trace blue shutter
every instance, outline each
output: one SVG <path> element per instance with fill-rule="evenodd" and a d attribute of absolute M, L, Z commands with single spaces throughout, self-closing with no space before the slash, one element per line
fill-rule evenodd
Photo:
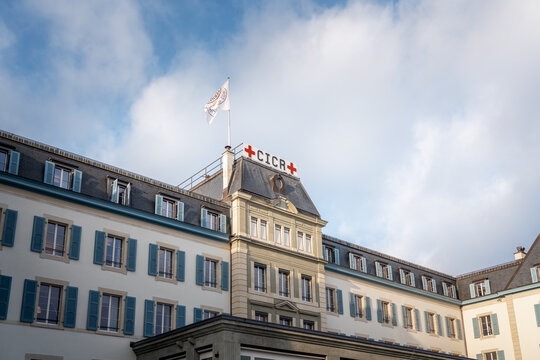
<path fill-rule="evenodd" d="M 81 189 L 82 179 L 82 171 L 78 170 L 74 170 L 73 173 L 73 178 L 72 191 L 79 193 L 80 193 Z"/>
<path fill-rule="evenodd" d="M 494 314 L 491 314 L 491 318 L 493 330 L 494 335 L 499 335 L 499 329 L 498 318 L 496 313 L 492 313 Z"/>
<path fill-rule="evenodd" d="M 540 303 L 536 304 L 534 306 L 536 318 L 537 327 L 540 327 Z"/>
<path fill-rule="evenodd" d="M 5 211 L 4 225 L 2 241 L 2 246 L 13 247 L 14 243 L 18 211 L 7 209 Z"/>
<path fill-rule="evenodd" d="M 163 196 L 156 194 L 155 199 L 155 214 L 159 215 L 163 215 L 162 214 Z"/>
<path fill-rule="evenodd" d="M 207 226 L 207 209 L 203 208 L 201 210 L 201 227 L 206 228 Z"/>
<path fill-rule="evenodd" d="M 480 352 L 480 354 L 477 354 L 476 357 L 477 360 L 483 360 L 483 356 Z"/>
<path fill-rule="evenodd" d="M 370 321 L 372 320 L 371 307 L 371 301 L 370 297 L 365 296 L 366 310 L 366 320 Z"/>
<path fill-rule="evenodd" d="M 78 287 L 66 286 L 65 304 L 64 323 L 64 327 L 73 328 L 75 327 L 76 323 L 77 304 L 78 300 Z"/>
<path fill-rule="evenodd" d="M 456 319 L 456 324 L 458 332 L 458 337 L 461 341 L 463 339 L 462 334 L 461 321 L 460 319 Z"/>
<path fill-rule="evenodd" d="M 473 327 L 474 337 L 475 339 L 480 338 L 480 334 L 479 327 L 478 318 L 474 317 L 475 318 L 472 318 Z M 450 332 L 448 327 L 448 334 L 450 337 Z"/>
<path fill-rule="evenodd" d="M 146 337 L 150 337 L 154 335 L 154 301 L 150 300 L 145 300 L 144 320 L 144 324 L 143 335 Z"/>
<path fill-rule="evenodd" d="M 384 322 L 383 321 L 382 304 L 381 300 L 377 299 L 377 321 L 380 323 Z"/>
<path fill-rule="evenodd" d="M 324 260 L 328 261 L 328 258 L 326 250 L 326 246 L 324 245 L 322 245 L 323 256 Z"/>
<path fill-rule="evenodd" d="M 129 238 L 127 242 L 127 259 L 126 270 L 129 271 L 134 271 L 136 270 L 137 248 L 137 240 L 132 238 Z"/>
<path fill-rule="evenodd" d="M 180 201 L 177 201 L 177 220 L 180 221 L 184 221 L 184 203 Z"/>
<path fill-rule="evenodd" d="M 403 305 L 401 306 L 402 312 L 402 316 L 403 326 L 404 328 L 408 328 L 407 321 L 407 310 L 405 306 Z"/>
<path fill-rule="evenodd" d="M 376 276 L 378 277 L 382 277 L 382 271 L 381 264 L 379 262 L 375 262 L 376 270 Z"/>
<path fill-rule="evenodd" d="M 177 271 L 176 276 L 178 281 L 185 281 L 185 252 L 178 249 L 177 254 Z"/>
<path fill-rule="evenodd" d="M 94 264 L 102 265 L 104 264 L 105 244 L 105 232 L 99 231 L 96 230 L 95 235 L 94 254 L 94 258 L 93 260 Z"/>
<path fill-rule="evenodd" d="M 412 287 L 416 287 L 415 282 L 415 274 L 411 272 L 410 274 L 411 284 Z"/>
<path fill-rule="evenodd" d="M 442 323 L 442 319 L 441 315 L 437 314 L 437 332 L 439 336 L 443 336 Z M 461 329 L 459 329 L 459 333 L 461 333 Z"/>
<path fill-rule="evenodd" d="M 397 326 L 398 322 L 397 321 L 397 309 L 395 303 L 393 303 L 391 304 L 392 312 L 392 324 L 393 326 Z"/>
<path fill-rule="evenodd" d="M 136 310 L 136 298 L 134 297 L 126 296 L 125 299 L 125 305 L 124 328 L 124 334 L 129 335 L 134 335 L 135 316 Z"/>
<path fill-rule="evenodd" d="M 89 293 L 88 309 L 87 316 L 87 327 L 86 325 L 87 330 L 97 330 L 98 326 L 98 321 L 99 307 L 100 299 L 101 295 L 99 291 L 90 290 Z"/>
<path fill-rule="evenodd" d="M 221 261 L 221 289 L 225 291 L 229 291 L 229 263 L 225 261 Z"/>
<path fill-rule="evenodd" d="M 42 217 L 34 216 L 33 229 L 31 243 L 31 251 L 41 253 L 43 250 L 43 240 L 45 232 L 46 219 Z"/>
<path fill-rule="evenodd" d="M 505 360 L 504 350 L 500 350 L 498 351 L 497 352 L 497 360 Z"/>
<path fill-rule="evenodd" d="M 366 258 L 364 257 L 361 258 L 362 267 L 361 271 L 366 272 L 367 272 L 367 269 Z"/>
<path fill-rule="evenodd" d="M 485 287 L 486 291 L 486 295 L 487 295 L 491 294 L 490 283 L 488 279 L 487 278 L 484 282 Z"/>
<path fill-rule="evenodd" d="M 429 315 L 427 311 L 424 311 L 425 323 L 425 331 L 428 333 L 432 332 L 431 331 L 429 319 Z"/>
<path fill-rule="evenodd" d="M 444 282 L 442 282 L 442 283 L 441 287 L 442 285 L 443 294 L 444 296 L 448 296 L 448 288 L 446 283 Z"/>
<path fill-rule="evenodd" d="M 436 281 L 435 279 L 431 279 L 433 291 L 435 293 L 437 293 L 437 288 Z"/>
<path fill-rule="evenodd" d="M 199 285 L 203 285 L 204 283 L 204 257 L 200 255 L 196 255 L 196 284 Z"/>
<path fill-rule="evenodd" d="M 532 281 L 534 283 L 538 282 L 539 279 L 538 278 L 537 267 L 534 267 L 530 268 L 530 269 Z"/>
<path fill-rule="evenodd" d="M 470 292 L 470 296 L 471 298 L 475 298 L 476 297 L 475 286 L 472 282 L 469 286 Z"/>
<path fill-rule="evenodd" d="M 81 227 L 76 225 L 72 225 L 71 230 L 70 246 L 69 255 L 68 255 L 70 259 L 75 260 L 79 260 L 80 253 L 80 249 L 81 237 L 82 229 Z"/>
<path fill-rule="evenodd" d="M 112 184 L 111 192 L 111 196 L 110 201 L 116 203 L 118 203 L 119 199 L 118 186 L 118 179 L 115 179 Z"/>
<path fill-rule="evenodd" d="M 354 259 L 354 254 L 350 252 L 349 253 L 349 268 L 355 270 L 357 270 L 357 265 L 355 260 Z"/>
<path fill-rule="evenodd" d="M 423 291 L 424 290 L 428 291 L 426 290 L 428 290 L 427 279 L 425 276 L 421 276 L 422 282 Z"/>
<path fill-rule="evenodd" d="M 349 293 L 350 303 L 349 301 L 350 307 L 350 316 L 352 317 L 356 317 L 355 299 L 355 294 L 351 293 Z"/>
<path fill-rule="evenodd" d="M 200 308 L 194 308 L 194 318 L 193 323 L 198 322 L 202 320 L 202 309 Z"/>
<path fill-rule="evenodd" d="M 15 175 L 18 175 L 19 163 L 20 157 L 20 153 L 16 151 L 10 149 L 9 154 L 9 160 L 8 173 Z"/>
<path fill-rule="evenodd" d="M 55 164 L 54 163 L 50 161 L 46 161 L 45 163 L 44 176 L 44 183 L 52 185 L 53 184 L 55 168 Z"/>
<path fill-rule="evenodd" d="M 336 265 L 340 265 L 340 256 L 339 249 L 335 248 L 334 248 L 334 255 L 335 263 Z"/>
<path fill-rule="evenodd" d="M 222 214 L 220 214 L 220 232 L 225 233 L 227 232 L 227 219 L 226 215 Z"/>
<path fill-rule="evenodd" d="M 34 315 L 36 298 L 37 290 L 37 281 L 25 279 L 24 286 L 20 319 L 21 322 L 32 323 L 34 320 Z"/>
<path fill-rule="evenodd" d="M 178 328 L 182 327 L 186 325 L 186 307 L 182 305 L 177 305 L 176 308 L 176 328 Z"/>
<path fill-rule="evenodd" d="M 0 320 L 4 320 L 7 318 L 9 303 L 10 294 L 12 279 L 13 277 L 0 275 Z"/>
<path fill-rule="evenodd" d="M 388 278 L 390 281 L 394 281 L 393 280 L 392 266 L 391 265 L 387 265 L 388 269 Z"/>
<path fill-rule="evenodd" d="M 399 269 L 400 279 L 400 283 L 402 284 L 406 284 L 405 274 L 404 273 L 403 269 Z"/>
<path fill-rule="evenodd" d="M 418 309 L 414 309 L 416 324 L 416 329 L 417 331 L 421 331 L 420 311 Z"/>
<path fill-rule="evenodd" d="M 342 290 L 338 289 L 336 290 L 337 298 L 338 314 L 342 314 L 341 315 L 344 313 L 343 308 L 343 299 Z"/>
<path fill-rule="evenodd" d="M 131 190 L 131 185 L 129 182 L 126 187 L 126 197 L 125 204 L 126 206 L 130 206 Z"/>
<path fill-rule="evenodd" d="M 158 260 L 158 246 L 155 244 L 149 244 L 149 248 L 148 269 L 148 274 L 152 276 L 157 276 Z"/>

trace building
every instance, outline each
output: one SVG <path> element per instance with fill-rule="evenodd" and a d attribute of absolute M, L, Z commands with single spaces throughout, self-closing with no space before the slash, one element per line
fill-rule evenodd
<path fill-rule="evenodd" d="M 325 222 L 297 176 L 295 164 L 248 145 L 226 150 L 221 157 L 179 188 L 5 132 L 0 132 L 0 230 L 0 336 L 3 340 L 2 357 L 34 359 L 159 359 L 389 359 L 394 358 L 439 359 L 469 358 L 499 360 L 540 358 L 540 251 L 537 239 L 526 254 L 520 247 L 513 262 L 455 277 L 322 234 Z"/>

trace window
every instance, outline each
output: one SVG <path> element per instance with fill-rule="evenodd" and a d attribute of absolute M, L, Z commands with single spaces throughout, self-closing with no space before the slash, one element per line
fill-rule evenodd
<path fill-rule="evenodd" d="M 443 294 L 450 297 L 457 298 L 456 289 L 455 285 L 445 282 L 440 283 L 442 284 Z"/>
<path fill-rule="evenodd" d="M 122 268 L 122 249 L 123 239 L 121 238 L 110 235 L 107 235 L 106 242 L 105 247 L 106 245 L 105 254 L 105 265 L 116 268 Z"/>
<path fill-rule="evenodd" d="M 253 217 L 251 217 L 251 230 L 250 235 L 253 237 L 258 237 L 257 230 L 257 218 Z"/>
<path fill-rule="evenodd" d="M 215 231 L 219 231 L 223 233 L 227 233 L 227 227 L 226 225 L 227 219 L 225 215 L 215 211 L 203 208 L 201 210 L 201 226 Z"/>
<path fill-rule="evenodd" d="M 326 310 L 330 312 L 336 312 L 336 308 L 335 293 L 335 289 L 331 288 L 326 288 Z"/>
<path fill-rule="evenodd" d="M 290 229 L 286 227 L 284 227 L 283 238 L 283 244 L 286 246 L 290 246 Z"/>
<path fill-rule="evenodd" d="M 45 164 L 44 179 L 44 183 L 66 189 L 70 189 L 80 193 L 82 177 L 82 173 L 80 170 L 76 170 L 68 166 L 59 164 L 51 161 L 46 161 Z"/>
<path fill-rule="evenodd" d="M 434 334 L 435 332 L 435 314 L 427 312 L 427 322 L 429 326 L 426 330 L 430 333 Z"/>
<path fill-rule="evenodd" d="M 354 293 L 352 297 L 353 305 L 353 316 L 359 318 L 363 317 L 363 310 L 362 303 L 363 297 L 359 295 L 354 295 Z"/>
<path fill-rule="evenodd" d="M 217 286 L 217 277 L 216 273 L 217 265 L 217 261 L 215 260 L 209 259 L 205 259 L 204 262 L 204 285 L 208 287 L 216 288 Z"/>
<path fill-rule="evenodd" d="M 38 305 L 36 311 L 37 315 L 36 320 L 37 323 L 49 324 L 53 324 L 55 325 L 59 323 L 60 303 L 60 299 L 62 287 L 53 285 L 45 284 L 40 284 L 39 288 Z"/>
<path fill-rule="evenodd" d="M 171 321 L 173 309 L 172 305 L 161 303 L 158 302 L 156 306 L 155 335 L 157 335 L 171 330 Z"/>
<path fill-rule="evenodd" d="M 379 277 L 384 278 L 389 280 L 393 280 L 392 269 L 391 265 L 377 261 L 375 262 L 376 266 L 376 275 Z"/>
<path fill-rule="evenodd" d="M 71 181 L 71 170 L 57 165 L 55 165 L 53 181 L 53 185 L 57 186 L 62 188 L 69 189 Z"/>
<path fill-rule="evenodd" d="M 350 252 L 349 255 L 349 267 L 354 270 L 363 271 L 361 272 L 366 272 L 366 262 L 365 258 L 360 255 Z"/>
<path fill-rule="evenodd" d="M 299 250 L 303 250 L 304 248 L 304 237 L 302 232 L 298 232 L 297 235 L 298 248 Z"/>
<path fill-rule="evenodd" d="M 268 322 L 268 313 L 264 312 L 255 311 L 255 320 L 257 321 Z"/>
<path fill-rule="evenodd" d="M 405 285 L 412 286 L 414 287 L 415 285 L 414 273 L 411 272 L 411 271 L 404 269 L 399 269 L 400 277 L 400 282 Z"/>
<path fill-rule="evenodd" d="M 436 280 L 430 277 L 423 275 L 422 276 L 422 286 L 424 290 L 431 292 L 437 293 L 436 284 Z"/>
<path fill-rule="evenodd" d="M 325 259 L 326 260 L 330 263 L 335 263 L 335 249 L 332 247 L 327 246 L 323 246 L 323 255 Z"/>
<path fill-rule="evenodd" d="M 14 175 L 18 175 L 19 162 L 20 158 L 20 153 L 16 151 L 12 150 L 8 150 L 4 148 L 0 148 L 0 171 L 6 171 Z"/>
<path fill-rule="evenodd" d="M 165 217 L 182 221 L 184 220 L 184 203 L 175 199 L 168 197 L 166 197 L 160 194 L 156 194 L 155 199 L 155 214 L 160 215 Z"/>
<path fill-rule="evenodd" d="M 485 315 L 487 316 L 480 316 L 479 319 L 481 331 L 481 335 L 484 336 L 488 336 L 493 335 L 492 320 L 490 315 Z"/>
<path fill-rule="evenodd" d="M 260 237 L 262 240 L 266 240 L 267 238 L 267 222 L 264 220 L 260 220 Z"/>
<path fill-rule="evenodd" d="M 67 226 L 54 222 L 48 221 L 45 242 L 45 246 L 44 253 L 46 254 L 63 257 L 64 255 L 64 251 Z"/>
<path fill-rule="evenodd" d="M 284 316 L 280 316 L 280 325 L 288 326 L 292 326 L 292 318 L 290 317 Z"/>
<path fill-rule="evenodd" d="M 264 292 L 266 291 L 266 266 L 261 264 L 256 263 L 254 266 L 254 289 L 255 291 Z"/>
<path fill-rule="evenodd" d="M 99 329 L 103 331 L 117 332 L 119 328 L 119 323 L 120 303 L 121 297 L 114 295 L 103 294 L 102 299 L 101 306 L 100 325 Z"/>
<path fill-rule="evenodd" d="M 448 336 L 452 338 L 456 338 L 456 320 L 453 318 L 448 318 L 448 324 L 449 334 Z"/>
<path fill-rule="evenodd" d="M 311 276 L 303 275 L 301 277 L 302 297 L 302 301 L 311 301 L 311 282 L 312 280 Z"/>
<path fill-rule="evenodd" d="M 203 320 L 204 320 L 218 316 L 218 312 L 214 311 L 207 310 L 203 310 Z"/>
<path fill-rule="evenodd" d="M 540 265 L 536 265 L 530 268 L 530 270 L 532 283 L 537 283 L 540 279 Z"/>
<path fill-rule="evenodd" d="M 310 253 L 312 252 L 312 248 L 311 235 L 307 234 L 305 234 L 305 238 L 306 252 Z"/>
<path fill-rule="evenodd" d="M 409 307 L 404 307 L 404 313 L 405 327 L 409 329 L 413 329 L 413 308 Z"/>
<path fill-rule="evenodd" d="M 483 296 L 487 295 L 486 286 L 485 281 L 481 281 L 479 282 L 475 282 L 474 285 L 476 296 Z"/>
<path fill-rule="evenodd" d="M 117 179 L 109 178 L 109 189 L 110 201 L 119 204 L 127 206 L 131 205 L 130 204 L 130 196 L 131 184 L 126 182 L 120 181 Z"/>
<path fill-rule="evenodd" d="M 281 244 L 281 225 L 275 225 L 274 238 L 275 243 L 277 244 Z"/>
<path fill-rule="evenodd" d="M 173 250 L 168 249 L 164 248 L 160 248 L 158 258 L 158 276 L 164 278 L 168 279 L 172 279 L 173 275 L 173 268 L 172 264 L 173 260 Z"/>
<path fill-rule="evenodd" d="M 0 149 L 0 171 L 6 171 L 8 162 L 8 153 L 6 150 L 2 149 Z"/>
<path fill-rule="evenodd" d="M 385 323 L 389 323 L 390 321 L 390 303 L 385 301 L 381 301 L 382 319 L 383 322 Z"/>
<path fill-rule="evenodd" d="M 484 353 L 484 359 L 487 360 L 497 360 L 497 352 L 495 351 L 491 351 L 493 352 L 488 352 Z"/>
<path fill-rule="evenodd" d="M 303 320 L 303 327 L 304 329 L 313 330 L 315 329 L 315 326 L 314 321 L 307 320 Z"/>
<path fill-rule="evenodd" d="M 279 269 L 278 277 L 279 287 L 279 295 L 282 296 L 288 297 L 289 295 L 289 271 L 281 269 Z"/>

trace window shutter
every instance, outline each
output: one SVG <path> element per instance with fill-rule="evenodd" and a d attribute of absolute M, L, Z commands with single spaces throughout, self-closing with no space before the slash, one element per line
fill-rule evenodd
<path fill-rule="evenodd" d="M 10 149 L 9 154 L 9 160 L 8 173 L 15 175 L 18 175 L 19 163 L 20 157 L 20 153 L 16 151 Z"/>
<path fill-rule="evenodd" d="M 225 214 L 220 214 L 220 232 L 225 233 L 227 232 L 227 218 Z"/>
<path fill-rule="evenodd" d="M 54 177 L 55 165 L 54 163 L 50 161 L 46 161 L 45 163 L 44 176 L 44 183 L 51 185 L 53 184 Z"/>
<path fill-rule="evenodd" d="M 499 335 L 499 329 L 498 318 L 496 313 L 492 313 L 494 314 L 491 314 L 491 318 L 493 330 L 494 335 Z"/>
<path fill-rule="evenodd" d="M 145 300 L 144 320 L 144 324 L 143 335 L 146 337 L 150 337 L 154 335 L 154 301 L 150 300 Z"/>
<path fill-rule="evenodd" d="M 129 271 L 135 271 L 136 269 L 137 247 L 137 240 L 132 238 L 127 239 L 127 247 L 128 245 L 127 254 L 127 259 L 126 270 Z"/>
<path fill-rule="evenodd" d="M 177 271 L 176 276 L 177 280 L 182 282 L 185 281 L 185 252 L 178 249 L 177 254 Z"/>
<path fill-rule="evenodd" d="M 8 276 L 4 276 L 0 275 L 0 320 L 4 320 L 7 318 L 9 303 L 10 294 L 12 279 L 12 277 Z"/>
<path fill-rule="evenodd" d="M 428 290 L 427 279 L 426 277 L 422 275 L 421 277 L 422 281 L 423 290 L 427 290 L 426 291 Z"/>
<path fill-rule="evenodd" d="M 388 278 L 390 281 L 394 281 L 393 280 L 392 266 L 391 265 L 387 265 L 388 269 Z"/>
<path fill-rule="evenodd" d="M 5 211 L 4 226 L 2 240 L 2 246 L 13 247 L 14 243 L 18 211 L 7 209 Z"/>
<path fill-rule="evenodd" d="M 46 219 L 42 217 L 34 216 L 33 228 L 31 244 L 31 251 L 41 253 L 43 250 L 43 240 L 45 231 Z"/>
<path fill-rule="evenodd" d="M 73 173 L 73 178 L 72 191 L 79 193 L 80 193 L 81 189 L 82 181 L 82 171 L 78 170 L 74 170 Z"/>
<path fill-rule="evenodd" d="M 477 360 L 483 360 L 483 356 L 480 352 L 480 354 L 477 354 L 476 357 Z"/>
<path fill-rule="evenodd" d="M 350 252 L 349 253 L 349 265 L 350 269 L 357 270 L 356 267 L 356 262 L 354 260 L 354 254 Z"/>
<path fill-rule="evenodd" d="M 456 319 L 456 325 L 458 333 L 458 337 L 461 341 L 463 339 L 462 334 L 461 321 L 460 319 Z"/>
<path fill-rule="evenodd" d="M 340 261 L 339 250 L 340 249 L 334 248 L 334 257 L 335 263 L 336 265 L 340 265 Z"/>
<path fill-rule="evenodd" d="M 470 296 L 471 298 L 475 298 L 476 296 L 475 288 L 474 283 L 471 283 L 469 286 L 470 292 Z"/>
<path fill-rule="evenodd" d="M 382 304 L 380 299 L 377 299 L 377 321 L 380 323 L 384 322 L 383 321 Z"/>
<path fill-rule="evenodd" d="M 204 256 L 200 255 L 196 255 L 196 284 L 199 285 L 203 285 L 204 283 Z"/>
<path fill-rule="evenodd" d="M 229 291 L 229 263 L 225 261 L 221 261 L 221 289 L 225 291 Z"/>
<path fill-rule="evenodd" d="M 323 256 L 324 260 L 328 261 L 328 258 L 326 250 L 326 246 L 324 245 L 322 245 Z"/>
<path fill-rule="evenodd" d="M 162 214 L 163 196 L 156 194 L 155 197 L 155 214 L 159 215 L 163 215 Z"/>
<path fill-rule="evenodd" d="M 99 231 L 96 230 L 95 235 L 94 256 L 94 264 L 103 265 L 104 263 L 105 241 L 105 232 Z"/>
<path fill-rule="evenodd" d="M 486 295 L 487 295 L 491 294 L 490 283 L 488 279 L 487 278 L 484 282 L 485 287 L 486 291 Z"/>
<path fill-rule="evenodd" d="M 126 201 L 125 205 L 128 206 L 130 206 L 131 190 L 131 185 L 129 182 L 126 187 Z"/>
<path fill-rule="evenodd" d="M 203 208 L 201 210 L 201 227 L 206 228 L 207 228 L 207 209 Z"/>
<path fill-rule="evenodd" d="M 435 293 L 437 293 L 437 288 L 436 281 L 435 279 L 431 279 L 433 291 Z"/>
<path fill-rule="evenodd" d="M 538 276 L 537 267 L 534 267 L 530 268 L 530 269 L 532 281 L 534 283 L 538 282 Z"/>
<path fill-rule="evenodd" d="M 504 350 L 498 350 L 497 353 L 497 360 L 505 360 Z"/>
<path fill-rule="evenodd" d="M 475 339 L 480 338 L 480 334 L 479 327 L 478 319 L 479 318 L 476 317 L 472 318 L 473 327 L 474 337 Z M 450 335 L 450 333 L 448 330 L 448 334 Z M 448 329 L 449 331 L 449 328 Z"/>
<path fill-rule="evenodd" d="M 198 322 L 202 320 L 202 309 L 200 308 L 194 308 L 194 319 L 193 323 Z"/>
<path fill-rule="evenodd" d="M 149 248 L 148 267 L 148 274 L 152 276 L 157 276 L 158 260 L 158 246 L 155 244 L 149 244 Z"/>
<path fill-rule="evenodd" d="M 379 262 L 375 262 L 376 268 L 376 276 L 381 277 L 382 277 L 382 273 L 381 264 Z"/>
<path fill-rule="evenodd" d="M 540 303 L 536 304 L 534 306 L 536 318 L 537 327 L 540 327 Z"/>
<path fill-rule="evenodd" d="M 392 324 L 393 326 L 397 326 L 398 323 L 397 318 L 397 311 L 396 304 L 394 303 L 391 304 L 392 314 Z"/>
<path fill-rule="evenodd" d="M 414 273 L 411 272 L 410 274 L 411 284 L 412 287 L 415 287 L 415 277 Z"/>
<path fill-rule="evenodd" d="M 115 179 L 112 184 L 111 195 L 110 201 L 116 203 L 118 203 L 119 198 L 118 189 L 118 179 Z"/>
<path fill-rule="evenodd" d="M 416 325 L 416 329 L 417 331 L 421 331 L 420 313 L 421 312 L 417 309 L 414 309 Z"/>
<path fill-rule="evenodd" d="M 176 328 L 178 328 L 182 327 L 186 325 L 186 307 L 182 305 L 177 305 L 176 308 Z"/>
<path fill-rule="evenodd" d="M 443 294 L 444 296 L 448 296 L 448 288 L 446 283 L 444 282 L 442 282 L 442 286 Z"/>
<path fill-rule="evenodd" d="M 177 201 L 177 220 L 180 221 L 184 221 L 184 203 L 180 201 Z"/>
<path fill-rule="evenodd" d="M 136 313 L 136 297 L 126 296 L 125 299 L 125 305 L 124 328 L 124 334 L 129 335 L 134 335 L 135 311 Z"/>
<path fill-rule="evenodd" d="M 366 320 L 370 321 L 372 320 L 371 307 L 371 301 L 370 297 L 365 296 L 366 314 Z"/>
<path fill-rule="evenodd" d="M 363 272 L 367 272 L 367 268 L 366 259 L 367 258 L 363 257 L 361 259 L 362 266 L 362 270 Z"/>
<path fill-rule="evenodd" d="M 25 279 L 24 286 L 20 319 L 21 322 L 32 323 L 34 320 L 35 304 L 36 300 L 37 288 L 37 281 Z"/>
<path fill-rule="evenodd" d="M 404 269 L 399 269 L 400 278 L 400 282 L 401 284 L 405 284 L 406 283 L 405 274 L 403 270 Z"/>
<path fill-rule="evenodd" d="M 442 319 L 441 315 L 437 314 L 437 332 L 439 336 L 443 336 L 442 323 Z"/>
<path fill-rule="evenodd" d="M 99 291 L 90 290 L 89 293 L 88 309 L 87 316 L 87 330 L 97 330 L 98 324 L 99 304 L 101 295 Z"/>
<path fill-rule="evenodd" d="M 350 308 L 350 316 L 352 317 L 356 317 L 355 299 L 355 295 L 353 293 L 349 293 L 349 297 L 350 301 L 349 300 Z"/>
<path fill-rule="evenodd" d="M 343 308 L 343 299 L 342 290 L 338 289 L 336 291 L 337 296 L 337 300 L 338 314 L 342 314 L 341 315 L 344 313 Z"/>
<path fill-rule="evenodd" d="M 402 314 L 403 327 L 405 328 L 409 327 L 407 325 L 407 311 L 405 306 L 403 305 L 401 306 Z"/>
<path fill-rule="evenodd" d="M 455 285 L 452 284 L 451 286 L 452 296 L 453 298 L 457 298 L 456 289 Z"/>
<path fill-rule="evenodd" d="M 450 318 L 446 317 L 445 318 L 446 327 L 447 337 L 451 337 Z M 473 321 L 474 323 L 474 318 Z"/>
<path fill-rule="evenodd" d="M 429 319 L 429 315 L 427 311 L 424 311 L 425 323 L 425 331 L 428 333 L 432 332 L 431 331 Z"/>
<path fill-rule="evenodd" d="M 65 304 L 64 323 L 64 327 L 74 328 L 76 324 L 76 317 L 78 297 L 78 287 L 66 286 Z"/>
<path fill-rule="evenodd" d="M 72 225 L 71 230 L 70 244 L 69 255 L 68 255 L 70 259 L 75 260 L 79 260 L 80 250 L 81 235 L 82 229 L 81 227 L 76 225 Z"/>

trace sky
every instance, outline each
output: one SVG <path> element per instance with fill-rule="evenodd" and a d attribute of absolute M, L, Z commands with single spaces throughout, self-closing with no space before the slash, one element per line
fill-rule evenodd
<path fill-rule="evenodd" d="M 160 1 L 98 0 L 96 1 L 0 1 L 0 128 L 45 143 L 175 185 L 219 157 L 227 142 L 227 115 L 221 111 L 211 126 L 206 123 L 203 106 L 230 75 L 232 144 L 247 143 L 296 163 L 300 177 L 323 219 L 328 221 L 324 233 L 450 274 L 456 275 L 512 260 L 516 246 L 530 247 L 540 231 L 540 140 L 540 4 L 537 0 L 369 1 L 241 1 Z"/>

